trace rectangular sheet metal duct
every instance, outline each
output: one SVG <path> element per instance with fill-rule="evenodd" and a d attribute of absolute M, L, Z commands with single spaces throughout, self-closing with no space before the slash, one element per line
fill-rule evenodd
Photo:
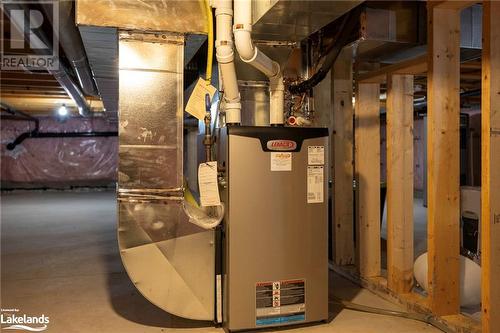
<path fill-rule="evenodd" d="M 160 1 L 154 0 L 77 0 L 76 15 L 77 25 L 84 25 L 108 27 L 112 27 L 130 30 L 151 31 L 163 31 L 183 33 L 207 34 L 207 28 L 206 21 L 207 13 L 203 0 L 164 0 Z"/>
<path fill-rule="evenodd" d="M 190 222 L 183 209 L 183 73 L 184 36 L 180 35 L 120 32 L 119 37 L 119 170 L 118 192 L 119 220 L 118 236 L 121 256 L 130 277 L 140 292 L 151 302 L 166 311 L 181 317 L 204 320 L 213 319 L 214 287 L 214 231 L 201 229 Z"/>

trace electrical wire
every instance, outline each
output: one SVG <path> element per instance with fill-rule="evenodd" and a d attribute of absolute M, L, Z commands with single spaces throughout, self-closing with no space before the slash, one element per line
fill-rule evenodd
<path fill-rule="evenodd" d="M 449 328 L 442 323 L 433 318 L 433 316 L 424 314 L 403 312 L 391 310 L 372 307 L 350 302 L 333 296 L 332 299 L 334 300 L 330 303 L 336 303 L 342 305 L 344 308 L 357 311 L 376 314 L 383 315 L 392 316 L 409 319 L 415 320 L 429 324 L 442 331 L 446 333 L 453 333 L 454 331 Z"/>
<path fill-rule="evenodd" d="M 209 0 L 205 0 L 205 5 L 207 13 L 207 20 L 208 42 L 207 59 L 206 70 L 206 74 L 205 81 L 209 84 L 211 83 L 212 75 L 212 70 L 213 52 L 214 44 L 213 21 L 212 9 L 210 5 Z"/>

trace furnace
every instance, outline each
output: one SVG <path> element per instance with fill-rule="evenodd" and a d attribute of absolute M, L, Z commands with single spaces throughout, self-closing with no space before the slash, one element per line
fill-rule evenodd
<path fill-rule="evenodd" d="M 323 128 L 255 127 L 233 126 L 224 131 L 225 176 L 227 180 L 227 189 L 223 196 L 227 210 L 223 228 L 224 235 L 223 268 L 223 308 L 224 326 L 231 330 L 237 330 L 326 320 L 328 316 L 328 271 L 327 228 L 328 130 Z"/>

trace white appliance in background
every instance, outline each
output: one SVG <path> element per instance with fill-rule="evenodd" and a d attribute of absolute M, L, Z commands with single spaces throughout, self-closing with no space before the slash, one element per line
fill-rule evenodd
<path fill-rule="evenodd" d="M 461 188 L 461 213 L 460 236 L 460 246 L 461 250 L 460 263 L 460 295 L 462 307 L 471 307 L 479 305 L 481 301 L 481 285 L 480 246 L 481 242 L 480 233 L 480 211 L 481 207 L 480 192 L 480 187 L 471 187 L 465 186 Z M 418 257 L 415 261 L 414 266 L 414 275 L 417 282 L 424 290 L 428 291 L 428 255 L 427 252 Z"/>

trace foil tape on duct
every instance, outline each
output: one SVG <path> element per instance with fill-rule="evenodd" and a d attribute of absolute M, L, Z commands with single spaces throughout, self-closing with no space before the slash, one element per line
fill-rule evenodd
<path fill-rule="evenodd" d="M 189 222 L 182 205 L 183 199 L 183 142 L 183 67 L 184 37 L 162 34 L 121 33 L 119 43 L 120 60 L 119 65 L 119 176 L 118 203 L 119 215 L 118 238 L 122 260 L 129 276 L 139 291 L 151 302 L 165 311 L 184 318 L 203 320 L 213 320 L 214 309 L 214 231 L 200 228 Z"/>

